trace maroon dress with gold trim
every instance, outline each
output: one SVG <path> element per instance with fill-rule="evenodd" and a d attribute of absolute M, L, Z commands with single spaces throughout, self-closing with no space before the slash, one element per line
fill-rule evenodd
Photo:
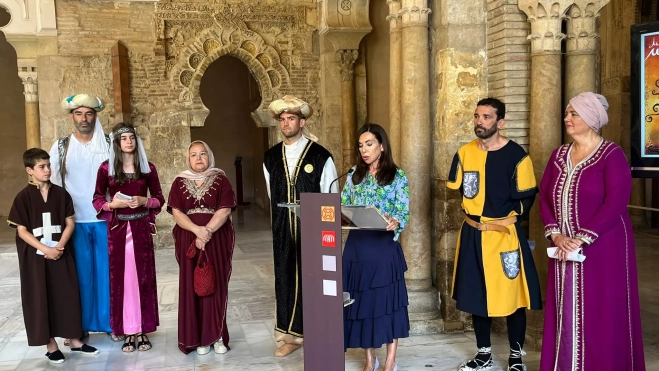
<path fill-rule="evenodd" d="M 178 336 L 179 349 L 186 354 L 191 352 L 200 346 L 210 346 L 221 338 L 228 349 L 229 337 L 226 321 L 226 314 L 228 298 L 228 285 L 232 267 L 231 263 L 235 241 L 235 232 L 230 218 L 218 229 L 205 247 L 206 254 L 215 271 L 215 291 L 213 295 L 199 297 L 194 290 L 194 271 L 199 253 L 192 260 L 186 256 L 186 252 L 197 236 L 177 225 L 173 229 L 176 258 L 180 267 L 179 286 Z M 204 226 L 211 220 L 215 212 L 224 208 L 234 208 L 236 204 L 233 190 L 229 181 L 223 174 L 207 177 L 201 186 L 197 186 L 193 180 L 178 177 L 173 182 L 169 196 L 167 210 L 171 214 L 173 208 L 183 212 L 197 225 Z"/>
<path fill-rule="evenodd" d="M 129 223 L 133 243 L 135 266 L 137 270 L 141 315 L 141 333 L 148 333 L 156 331 L 159 321 L 154 243 L 152 235 L 156 233 L 155 226 L 155 218 L 160 212 L 164 203 L 164 199 L 156 168 L 149 162 L 150 172 L 142 175 L 139 179 L 131 178 L 122 185 L 117 184 L 116 179 L 109 176 L 109 164 L 106 160 L 100 166 L 97 175 L 95 191 L 92 202 L 98 214 L 98 219 L 106 220 L 108 228 L 109 263 L 110 279 L 110 324 L 114 334 L 118 336 L 125 335 L 124 326 L 124 303 L 126 247 L 127 234 Z M 155 198 L 161 206 L 150 208 L 143 207 L 134 208 L 123 208 L 104 212 L 103 207 L 107 202 L 106 195 L 108 191 L 111 198 L 119 191 L 126 195 Z"/>

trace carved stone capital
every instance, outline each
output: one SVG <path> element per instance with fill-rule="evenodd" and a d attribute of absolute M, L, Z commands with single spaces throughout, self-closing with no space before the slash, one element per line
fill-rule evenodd
<path fill-rule="evenodd" d="M 340 63 L 341 80 L 342 82 L 347 81 L 354 81 L 354 64 L 358 57 L 358 50 L 352 49 L 344 49 L 336 51 L 336 60 Z"/>
<path fill-rule="evenodd" d="M 390 10 L 389 14 L 386 18 L 387 21 L 389 21 L 390 28 L 390 32 L 395 32 L 400 30 L 401 24 L 401 16 L 400 12 L 401 6 L 401 0 L 387 0 L 387 4 L 389 5 L 389 10 Z"/>
<path fill-rule="evenodd" d="M 574 3 L 574 0 L 519 0 L 518 5 L 519 9 L 526 14 L 531 25 L 531 33 L 528 37 L 531 42 L 531 47 L 532 53 L 551 52 L 561 52 L 561 42 L 566 36 L 561 30 L 562 21 L 566 16 L 567 9 Z"/>
<path fill-rule="evenodd" d="M 567 18 L 567 41 L 566 45 L 568 53 L 573 52 L 591 51 L 596 52 L 596 41 L 599 36 L 597 30 L 596 19 L 599 18 L 601 10 L 610 0 L 600 0 L 596 1 L 590 0 L 575 0 L 573 4 L 568 11 Z"/>
<path fill-rule="evenodd" d="M 24 91 L 25 101 L 29 103 L 39 102 L 38 93 L 38 83 L 37 79 L 38 77 L 36 64 L 36 60 L 28 59 L 18 59 L 18 74 L 22 81 L 24 87 Z"/>
<path fill-rule="evenodd" d="M 428 20 L 431 9 L 427 7 L 427 0 L 402 0 L 401 8 L 399 12 L 401 20 L 402 27 L 411 26 L 428 26 Z"/>
<path fill-rule="evenodd" d="M 326 29 L 338 28 L 347 29 L 363 29 L 369 31 L 372 29 L 369 18 L 369 0 L 323 0 L 321 11 L 320 30 L 321 34 Z"/>

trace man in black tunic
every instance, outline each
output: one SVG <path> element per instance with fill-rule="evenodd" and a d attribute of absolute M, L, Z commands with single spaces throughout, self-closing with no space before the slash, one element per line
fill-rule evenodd
<path fill-rule="evenodd" d="M 305 129 L 306 119 L 312 115 L 313 111 L 307 103 L 293 96 L 286 96 L 269 104 L 269 111 L 272 117 L 279 120 L 281 130 L 285 139 L 268 150 L 264 156 L 264 173 L 271 202 L 275 282 L 276 312 L 275 339 L 285 343 L 275 351 L 275 356 L 282 357 L 286 356 L 300 347 L 303 341 L 301 270 L 301 246 L 300 223 L 298 217 L 289 209 L 276 206 L 280 203 L 294 203 L 299 202 L 300 193 L 309 192 L 337 193 L 338 189 L 336 182 L 332 185 L 337 176 L 336 170 L 331 154 L 323 147 L 315 142 L 316 138 L 310 135 Z"/>

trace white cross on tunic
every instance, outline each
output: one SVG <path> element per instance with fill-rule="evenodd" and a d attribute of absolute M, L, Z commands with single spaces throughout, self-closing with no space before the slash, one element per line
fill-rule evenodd
<path fill-rule="evenodd" d="M 51 213 L 47 212 L 42 214 L 42 227 L 37 228 L 33 229 L 33 235 L 37 238 L 43 235 L 43 240 L 49 241 L 53 241 L 53 233 L 61 233 L 61 225 L 51 225 Z"/>

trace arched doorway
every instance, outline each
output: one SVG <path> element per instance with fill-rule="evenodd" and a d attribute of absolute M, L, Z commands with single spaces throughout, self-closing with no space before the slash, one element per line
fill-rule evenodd
<path fill-rule="evenodd" d="M 235 164 L 237 158 L 242 158 L 242 194 L 244 203 L 252 203 L 264 210 L 269 210 L 269 203 L 262 168 L 263 156 L 268 147 L 268 129 L 257 127 L 250 114 L 260 105 L 262 100 L 257 83 L 245 64 L 240 60 L 226 54 L 209 65 L 201 79 L 199 91 L 203 104 L 210 112 L 202 127 L 191 128 L 191 140 L 204 140 L 213 150 L 217 167 L 224 170 L 231 182 L 237 197 L 239 196 L 238 183 Z"/>
<path fill-rule="evenodd" d="M 0 6 L 0 81 L 3 81 L 3 87 L 0 91 L 0 132 L 0 158 L 4 159 L 0 163 L 0 194 L 6 195 L 0 199 L 0 216 L 4 217 L 8 215 L 14 197 L 25 185 L 27 178 L 22 161 L 22 154 L 26 150 L 25 111 L 25 99 L 23 95 L 23 86 L 18 76 L 17 55 L 12 45 L 8 43 L 1 28 L 9 23 L 11 16 L 6 9 Z"/>

